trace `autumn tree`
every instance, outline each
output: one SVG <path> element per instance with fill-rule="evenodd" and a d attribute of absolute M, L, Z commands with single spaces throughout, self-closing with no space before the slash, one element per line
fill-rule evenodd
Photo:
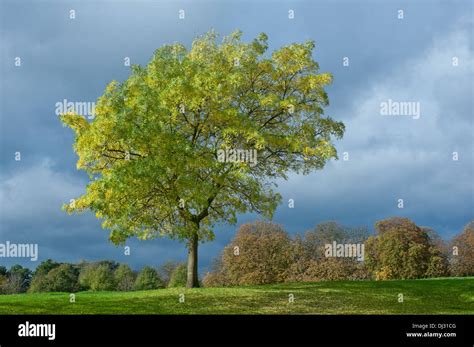
<path fill-rule="evenodd" d="M 377 279 L 410 279 L 426 277 L 442 276 L 446 274 L 447 266 L 445 257 L 443 254 L 440 240 L 433 236 L 436 235 L 434 231 L 428 228 L 418 226 L 408 218 L 393 217 L 385 220 L 379 221 L 375 224 L 377 235 L 369 237 L 366 243 L 366 265 L 374 274 Z"/>
<path fill-rule="evenodd" d="M 430 245 L 429 246 L 430 259 L 426 273 L 426 277 L 440 277 L 449 275 L 448 247 L 447 243 L 439 236 L 439 235 L 434 229 L 427 227 L 421 227 L 426 231 L 428 235 Z"/>
<path fill-rule="evenodd" d="M 263 33 L 250 43 L 241 42 L 241 32 L 237 31 L 218 43 L 216 34 L 211 32 L 195 40 L 190 49 L 179 43 L 159 47 L 146 67 L 134 65 L 128 79 L 121 83 L 112 81 L 98 100 L 94 120 L 90 122 L 80 115 L 70 113 L 60 116 L 63 123 L 73 129 L 76 135 L 74 148 L 79 157 L 76 168 L 86 170 L 90 178 L 85 194 L 64 207 L 69 212 L 91 210 L 103 221 L 102 226 L 110 231 L 110 240 L 116 244 L 122 244 L 130 237 L 148 239 L 159 236 L 166 236 L 187 242 L 188 254 L 187 287 L 198 286 L 198 243 L 214 238 L 213 227 L 218 223 L 235 223 L 238 213 L 256 212 L 270 218 L 282 197 L 273 190 L 275 179 L 286 179 L 289 171 L 306 174 L 313 170 L 322 168 L 329 159 L 338 157 L 332 139 L 343 137 L 344 125 L 322 114 L 329 98 L 323 88 L 331 82 L 331 74 L 319 72 L 319 66 L 313 59 L 314 42 L 294 43 L 267 55 L 267 36 Z M 246 160 L 236 153 L 256 153 L 255 160 Z"/>
<path fill-rule="evenodd" d="M 240 285 L 263 284 L 279 283 L 285 281 L 288 267 L 291 265 L 291 260 L 292 247 L 291 240 L 285 230 L 279 225 L 271 222 L 257 221 L 258 222 L 242 224 L 238 230 L 234 238 L 224 249 L 220 261 L 220 268 L 213 270 L 218 272 L 210 276 L 217 276 L 221 277 L 222 281 L 221 285 Z M 210 281 L 206 278 L 205 283 Z"/>
<path fill-rule="evenodd" d="M 463 231 L 452 240 L 451 249 L 451 271 L 454 276 L 474 276 L 474 221 L 470 221 L 464 228 Z"/>
<path fill-rule="evenodd" d="M 363 245 L 368 236 L 368 231 L 366 227 L 351 227 L 342 225 L 334 221 L 328 221 L 317 224 L 313 229 L 307 231 L 303 237 L 297 235 L 293 241 L 292 263 L 288 270 L 288 281 L 308 281 L 331 280 L 354 279 L 366 279 L 369 275 L 364 266 L 362 259 L 357 259 L 355 253 L 353 257 L 326 257 L 326 245 L 332 245 L 334 241 L 338 244 L 346 244 Z"/>

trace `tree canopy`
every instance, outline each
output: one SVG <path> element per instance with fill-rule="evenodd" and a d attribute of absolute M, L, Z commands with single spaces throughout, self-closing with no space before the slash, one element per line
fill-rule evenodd
<path fill-rule="evenodd" d="M 344 124 L 324 115 L 323 108 L 329 104 L 324 87 L 333 80 L 329 73 L 319 73 L 319 66 L 313 59 L 314 42 L 294 43 L 267 54 L 267 36 L 263 33 L 249 43 L 241 42 L 242 32 L 236 31 L 218 43 L 216 32 L 211 32 L 195 39 L 190 49 L 179 43 L 159 47 L 146 67 L 133 65 L 130 77 L 121 83 L 112 81 L 98 100 L 94 120 L 90 122 L 80 115 L 70 113 L 61 115 L 62 122 L 75 131 L 76 137 L 74 148 L 79 157 L 77 168 L 87 171 L 91 179 L 85 194 L 65 206 L 67 212 L 91 210 L 103 221 L 102 226 L 110 230 L 110 239 L 118 245 L 133 236 L 143 239 L 165 236 L 194 243 L 214 238 L 213 227 L 218 222 L 234 224 L 239 213 L 256 212 L 270 218 L 282 197 L 274 191 L 275 179 L 286 179 L 289 171 L 306 174 L 313 170 L 322 168 L 328 160 L 338 157 L 332 140 L 343 136 Z M 256 151 L 256 163 L 243 160 L 219 160 L 219 150 Z"/>

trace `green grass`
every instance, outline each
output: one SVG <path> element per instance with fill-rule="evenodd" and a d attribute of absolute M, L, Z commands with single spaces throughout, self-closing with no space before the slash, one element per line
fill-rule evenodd
<path fill-rule="evenodd" d="M 307 283 L 289 283 L 273 285 L 220 288 L 201 288 L 191 289 L 177 288 L 130 292 L 76 292 L 76 303 L 69 303 L 69 293 L 55 293 L 0 295 L 0 314 L 474 314 L 474 277 L 468 278 L 451 278 L 416 280 L 378 281 L 342 281 Z M 180 293 L 185 293 L 185 303 L 178 302 Z M 288 303 L 288 297 L 291 292 L 295 298 L 294 303 Z M 404 302 L 398 303 L 398 293 L 403 294 Z"/>

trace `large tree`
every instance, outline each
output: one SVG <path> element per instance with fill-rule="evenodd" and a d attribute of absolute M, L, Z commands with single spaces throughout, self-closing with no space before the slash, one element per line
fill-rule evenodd
<path fill-rule="evenodd" d="M 217 223 L 235 223 L 237 214 L 252 211 L 270 218 L 282 197 L 272 189 L 276 178 L 286 178 L 289 171 L 306 173 L 323 167 L 328 160 L 338 157 L 332 140 L 343 136 L 344 124 L 322 114 L 329 101 L 324 88 L 333 79 L 329 73 L 319 73 L 319 66 L 312 58 L 314 42 L 290 44 L 267 55 L 267 36 L 263 33 L 250 43 L 241 42 L 241 32 L 237 31 L 218 43 L 216 34 L 212 32 L 196 39 L 190 49 L 179 43 L 159 47 L 146 67 L 133 66 L 130 77 L 122 83 L 112 81 L 98 100 L 94 120 L 90 122 L 80 115 L 69 113 L 61 116 L 62 121 L 77 133 L 74 148 L 79 157 L 77 167 L 88 172 L 90 179 L 86 193 L 65 207 L 68 212 L 90 210 L 103 220 L 102 226 L 110 230 L 110 240 L 116 244 L 124 243 L 127 238 L 135 236 L 143 240 L 164 235 L 187 242 L 188 255 L 187 287 L 198 286 L 197 259 L 198 242 L 214 238 L 212 227 Z M 257 161 L 244 160 L 229 150 L 257 151 Z"/>

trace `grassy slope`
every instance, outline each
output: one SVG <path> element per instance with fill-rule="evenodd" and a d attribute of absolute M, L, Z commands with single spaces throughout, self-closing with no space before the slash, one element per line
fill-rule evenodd
<path fill-rule="evenodd" d="M 149 291 L 125 292 L 84 292 L 76 293 L 76 303 L 69 303 L 69 293 L 56 293 L 0 295 L 0 314 L 443 314 L 474 314 L 474 277 L 464 278 L 394 281 L 344 281 L 309 283 L 289 283 L 274 285 L 226 288 L 164 289 Z M 290 292 L 295 295 L 295 303 L 287 303 Z M 180 293 L 185 293 L 185 303 L 179 303 L 178 298 Z M 404 303 L 398 303 L 398 293 L 403 293 Z"/>

